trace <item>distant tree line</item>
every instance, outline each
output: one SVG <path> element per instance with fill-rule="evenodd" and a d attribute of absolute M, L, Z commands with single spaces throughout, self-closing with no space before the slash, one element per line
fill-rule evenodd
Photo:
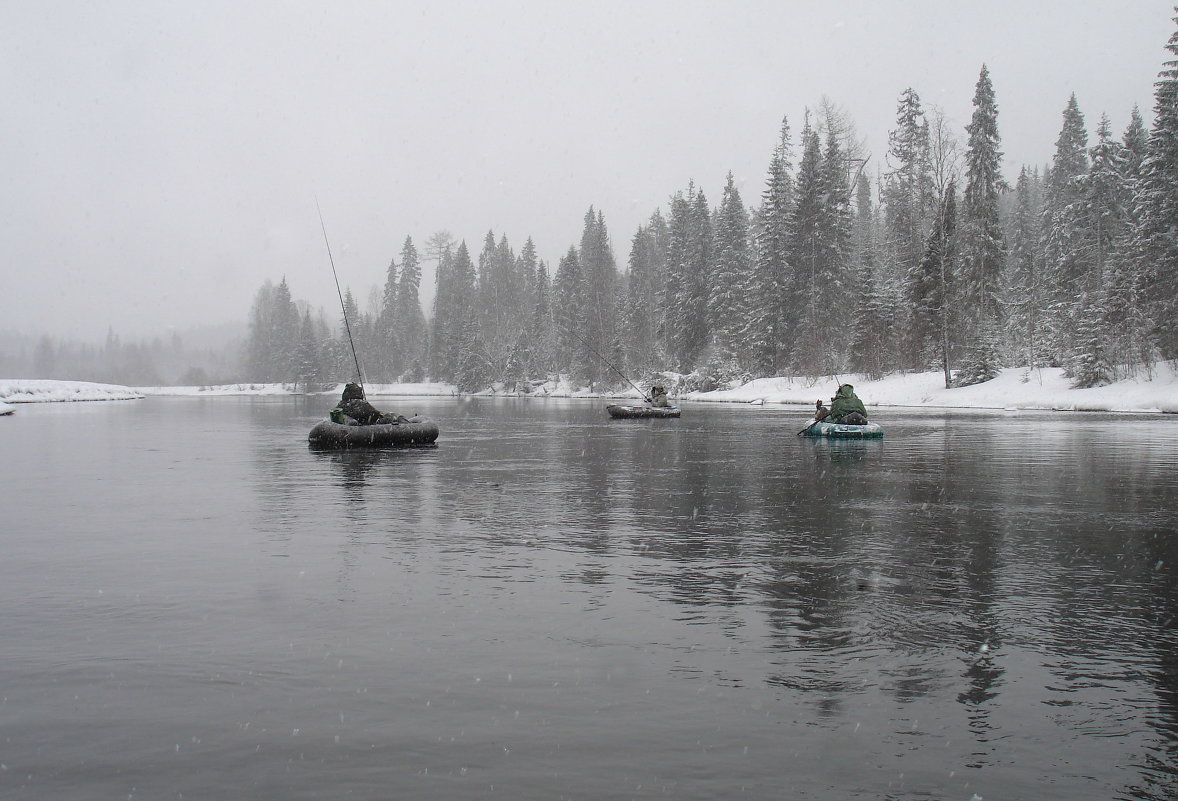
<path fill-rule="evenodd" d="M 124 340 L 111 329 L 101 345 L 67 339 L 56 339 L 46 335 L 36 337 L 10 334 L 0 335 L 0 376 L 98 382 L 140 387 L 176 384 L 197 386 L 238 382 L 242 363 L 239 356 L 242 341 L 239 335 L 228 345 L 198 346 L 177 333 L 144 341 Z"/>
<path fill-rule="evenodd" d="M 1178 37 L 1175 32 L 1157 82 L 1152 128 L 1147 128 L 1137 108 L 1119 139 L 1102 115 L 1091 140 L 1075 95 L 1065 103 L 1053 160 L 1048 166 L 1021 169 L 1013 187 L 1002 177 L 997 98 L 985 65 L 980 70 L 963 142 L 911 87 L 900 94 L 885 164 L 869 165 L 846 114 L 829 104 L 806 116 L 796 142 L 785 119 L 770 159 L 759 205 L 748 207 L 730 175 L 715 205 L 691 182 L 633 233 L 625 269 L 619 270 L 603 214 L 592 207 L 586 212 L 581 240 L 560 257 L 553 274 L 528 239 L 517 254 L 505 237 L 488 232 L 477 255 L 444 231 L 431 236 L 423 257 L 436 263 L 437 291 L 428 321 L 419 298 L 422 261 L 410 237 L 390 265 L 382 294 L 362 311 L 348 291 L 343 306 L 367 381 L 438 380 L 471 392 L 495 385 L 515 392 L 559 373 L 590 386 L 624 383 L 618 373 L 645 380 L 664 370 L 683 374 L 688 387 L 708 388 L 729 380 L 778 375 L 886 374 L 896 371 L 941 369 L 947 385 L 984 382 L 1004 366 L 1063 366 L 1077 387 L 1099 385 L 1178 354 Z M 343 320 L 330 322 L 294 301 L 285 281 L 262 286 L 253 306 L 245 369 L 251 381 L 337 382 L 355 373 Z"/>

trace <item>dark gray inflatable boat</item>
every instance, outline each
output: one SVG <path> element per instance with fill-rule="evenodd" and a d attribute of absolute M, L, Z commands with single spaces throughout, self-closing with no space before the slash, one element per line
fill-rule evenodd
<path fill-rule="evenodd" d="M 312 446 L 324 448 L 393 447 L 407 447 L 432 445 L 439 436 L 439 428 L 433 421 L 414 416 L 405 422 L 390 424 L 356 425 L 343 425 L 325 419 L 313 427 L 308 436 L 308 441 Z"/>

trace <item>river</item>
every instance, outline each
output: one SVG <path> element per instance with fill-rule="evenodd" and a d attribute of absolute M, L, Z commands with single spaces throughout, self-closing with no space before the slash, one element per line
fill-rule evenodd
<path fill-rule="evenodd" d="M 719 799 L 1174 799 L 1178 793 L 1178 420 L 1171 416 L 874 410 L 887 435 L 881 442 L 797 438 L 808 408 L 689 404 L 680 420 L 609 421 L 600 400 L 375 399 L 381 409 L 429 415 L 442 429 L 436 448 L 316 453 L 305 438 L 333 397 L 148 398 L 143 401 L 24 405 L 0 423 L 0 695 L 0 798 L 7 799 Z"/>

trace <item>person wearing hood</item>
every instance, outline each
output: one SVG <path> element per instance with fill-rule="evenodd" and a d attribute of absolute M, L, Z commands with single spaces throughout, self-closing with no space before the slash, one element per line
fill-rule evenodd
<path fill-rule="evenodd" d="M 330 417 L 333 422 L 350 425 L 392 424 L 407 420 L 397 415 L 386 415 L 375 408 L 366 400 L 363 388 L 358 383 L 347 383 L 343 391 L 340 402 L 331 412 Z"/>
<path fill-rule="evenodd" d="M 651 387 L 650 403 L 652 407 L 661 408 L 669 407 L 670 405 L 665 387 L 659 385 Z"/>
<path fill-rule="evenodd" d="M 855 395 L 852 384 L 841 384 L 832 399 L 829 416 L 825 419 L 829 422 L 851 425 L 866 425 L 868 421 L 865 407 L 861 400 Z"/>

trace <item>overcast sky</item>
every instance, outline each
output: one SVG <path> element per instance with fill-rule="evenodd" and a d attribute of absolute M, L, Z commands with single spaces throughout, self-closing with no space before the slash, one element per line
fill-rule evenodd
<path fill-rule="evenodd" d="M 1075 92 L 1091 131 L 1105 111 L 1119 137 L 1135 103 L 1152 119 L 1153 88 L 1173 26 L 1170 0 L 1057 0 L 751 2 L 390 2 L 40 2 L 0 0 L 0 154 L 0 329 L 97 340 L 112 326 L 124 339 L 188 328 L 199 323 L 244 322 L 261 283 L 286 277 L 293 293 L 336 316 L 338 304 L 316 211 L 321 206 L 341 280 L 364 305 L 408 234 L 421 248 L 431 233 L 445 228 L 477 254 L 487 230 L 506 237 L 517 252 L 530 235 L 551 269 L 578 237 L 589 205 L 603 211 L 621 268 L 636 228 L 692 179 L 715 204 L 731 170 L 747 204 L 756 204 L 783 114 L 798 132 L 804 110 L 828 98 L 849 114 L 873 155 L 868 169 L 881 169 L 899 94 L 911 85 L 927 106 L 940 106 L 963 136 L 980 67 L 987 63 L 994 83 L 1008 180 L 1024 165 L 1049 163 L 1069 93 Z"/>

